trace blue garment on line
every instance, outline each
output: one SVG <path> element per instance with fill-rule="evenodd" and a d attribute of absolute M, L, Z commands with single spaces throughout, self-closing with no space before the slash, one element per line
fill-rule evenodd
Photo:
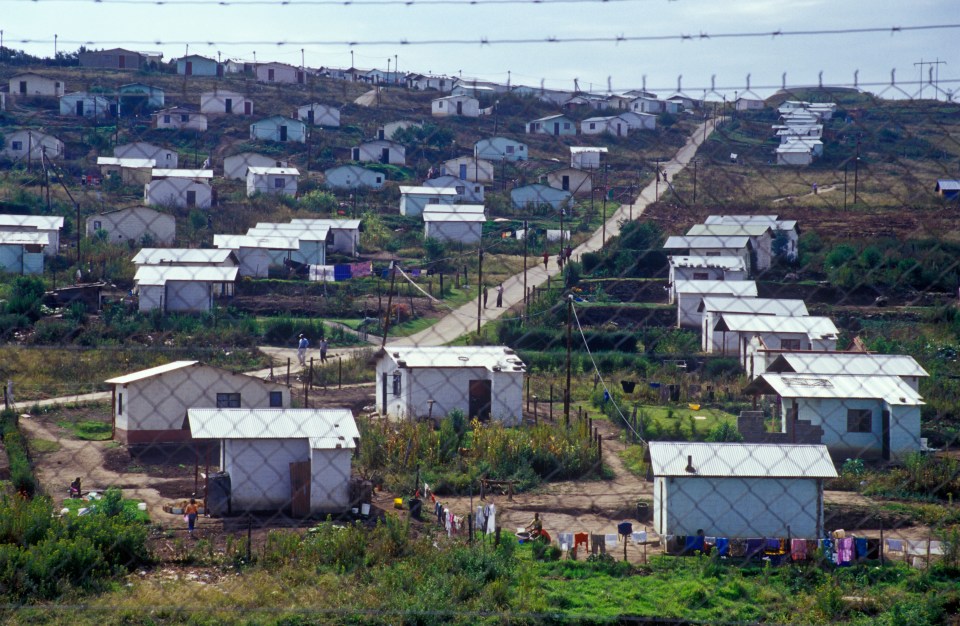
<path fill-rule="evenodd" d="M 856 554 L 857 558 L 866 558 L 868 551 L 867 538 L 855 538 L 855 546 Z"/>
<path fill-rule="evenodd" d="M 716 548 L 719 556 L 728 556 L 729 552 L 729 538 L 720 538 L 718 537 L 716 541 Z"/>
<path fill-rule="evenodd" d="M 777 538 L 766 538 L 765 549 L 768 551 L 779 551 L 780 547 L 780 540 Z"/>
<path fill-rule="evenodd" d="M 756 556 L 763 551 L 764 543 L 765 543 L 763 539 L 756 538 L 746 539 L 746 557 L 751 558 Z"/>
<path fill-rule="evenodd" d="M 618 535 L 625 536 L 631 535 L 633 531 L 632 530 L 633 526 L 631 522 L 622 522 L 617 526 L 618 530 Z"/>
<path fill-rule="evenodd" d="M 686 538 L 684 550 L 685 553 L 693 553 L 697 551 L 704 552 L 704 537 L 697 535 L 695 536 L 687 536 Z"/>

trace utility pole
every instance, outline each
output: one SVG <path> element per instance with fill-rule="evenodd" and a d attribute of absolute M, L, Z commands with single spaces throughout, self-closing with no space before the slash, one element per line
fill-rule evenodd
<path fill-rule="evenodd" d="M 567 304 L 567 341 L 566 364 L 566 385 L 564 395 L 564 413 L 565 425 L 569 427 L 570 421 L 571 380 L 571 362 L 572 340 L 572 317 L 573 295 L 569 294 Z"/>
<path fill-rule="evenodd" d="M 848 164 L 844 164 L 844 210 L 848 209 L 847 208 L 847 188 L 848 168 Z"/>
<path fill-rule="evenodd" d="M 559 238 L 560 244 L 560 254 L 563 255 L 564 240 L 563 217 L 564 219 L 565 209 L 561 208 L 560 211 L 560 234 Z M 549 249 L 545 240 L 544 244 L 545 250 Z"/>
<path fill-rule="evenodd" d="M 694 170 L 693 185 L 693 205 L 696 205 L 697 183 L 698 159 L 693 159 Z"/>
<path fill-rule="evenodd" d="M 608 165 L 605 161 L 604 166 L 604 179 L 603 188 L 602 211 L 602 246 L 605 246 L 606 236 L 606 205 L 608 193 L 607 187 L 608 179 L 607 175 L 608 169 Z"/>
<path fill-rule="evenodd" d="M 524 240 L 523 263 L 523 299 L 525 306 L 527 303 L 527 262 L 528 244 L 529 230 L 528 221 L 525 219 L 523 223 L 524 227 Z"/>
<path fill-rule="evenodd" d="M 483 261 L 484 255 L 482 247 L 478 247 L 478 275 L 477 290 L 478 294 L 477 311 L 477 334 L 480 335 L 481 329 L 482 302 L 483 280 Z"/>
<path fill-rule="evenodd" d="M 387 339 L 391 315 L 391 309 L 396 277 L 396 261 L 391 261 L 390 270 L 391 268 L 391 281 L 390 290 L 388 294 L 388 301 L 383 330 L 383 333 L 381 345 L 381 350 L 385 348 L 385 344 Z"/>
<path fill-rule="evenodd" d="M 856 204 L 858 203 L 858 179 L 860 156 L 860 135 L 858 134 L 857 138 L 856 151 L 855 166 L 854 189 L 853 203 Z"/>
<path fill-rule="evenodd" d="M 655 176 L 655 202 L 659 200 L 659 187 L 660 175 L 659 158 L 656 163 Z"/>

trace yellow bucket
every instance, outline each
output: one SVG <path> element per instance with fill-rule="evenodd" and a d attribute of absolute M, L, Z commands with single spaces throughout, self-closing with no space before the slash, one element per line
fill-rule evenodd
<path fill-rule="evenodd" d="M 696 411 L 701 409 L 699 408 L 701 408 L 700 404 L 693 403 L 689 403 L 691 404 L 688 404 L 689 409 Z"/>
<path fill-rule="evenodd" d="M 394 507 L 397 509 L 402 509 L 403 507 L 403 498 L 395 498 L 394 501 Z"/>

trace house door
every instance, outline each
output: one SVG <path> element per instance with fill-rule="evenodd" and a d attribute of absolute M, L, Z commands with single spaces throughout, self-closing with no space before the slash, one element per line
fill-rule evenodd
<path fill-rule="evenodd" d="M 193 66 L 191 61 L 186 61 L 185 64 L 185 75 L 192 75 Z"/>
<path fill-rule="evenodd" d="M 305 80 L 305 75 L 303 71 L 299 71 L 298 73 L 297 71 L 297 80 L 298 84 L 304 84 Z"/>
<path fill-rule="evenodd" d="M 83 100 L 78 100 L 76 103 L 76 115 L 82 117 L 84 116 L 84 104 Z"/>
<path fill-rule="evenodd" d="M 313 109 L 309 109 L 307 113 L 308 123 L 313 124 L 314 124 L 314 111 Z"/>
<path fill-rule="evenodd" d="M 478 419 L 482 421 L 488 420 L 490 416 L 492 391 L 492 383 L 488 380 L 469 380 L 469 417 Z"/>
<path fill-rule="evenodd" d="M 280 141 L 287 141 L 288 134 L 287 127 L 286 125 L 283 125 L 279 127 L 280 135 Z"/>
<path fill-rule="evenodd" d="M 289 463 L 290 474 L 291 494 L 291 516 L 295 518 L 307 518 L 310 514 L 311 480 L 311 470 L 309 461 Z"/>
<path fill-rule="evenodd" d="M 125 56 L 121 54 L 119 57 L 118 62 L 118 68 L 121 69 L 125 69 L 126 65 L 125 60 L 126 62 L 126 60 Z"/>
<path fill-rule="evenodd" d="M 23 95 L 27 95 L 27 81 L 20 81 L 19 86 L 19 93 Z"/>
<path fill-rule="evenodd" d="M 462 181 L 467 179 L 467 165 L 465 164 L 460 164 L 459 167 L 459 177 Z"/>
<path fill-rule="evenodd" d="M 881 416 L 881 440 L 882 458 L 885 460 L 890 460 L 890 410 L 883 410 Z"/>
<path fill-rule="evenodd" d="M 556 135 L 560 135 L 560 125 L 557 121 L 554 124 L 554 130 L 553 134 Z"/>
<path fill-rule="evenodd" d="M 457 101 L 457 115 L 462 115 L 463 113 L 463 111 L 462 102 Z"/>
<path fill-rule="evenodd" d="M 225 101 L 225 113 L 232 113 L 232 98 L 226 98 Z"/>
<path fill-rule="evenodd" d="M 360 159 L 360 149 L 358 148 L 353 148 L 352 151 L 352 160 L 357 161 L 361 160 Z"/>
<path fill-rule="evenodd" d="M 384 164 L 390 164 L 390 155 L 389 148 L 382 148 L 380 162 Z"/>
<path fill-rule="evenodd" d="M 192 190 L 188 190 L 186 193 L 186 203 L 188 207 L 196 207 L 196 191 Z"/>
<path fill-rule="evenodd" d="M 381 389 L 382 403 L 383 413 L 384 417 L 387 413 L 387 399 L 388 381 L 388 377 L 386 373 L 382 373 Z"/>
<path fill-rule="evenodd" d="M 568 175 L 564 175 L 563 177 L 562 175 L 562 190 L 567 191 L 571 190 L 570 189 L 570 178 Z"/>
<path fill-rule="evenodd" d="M 244 101 L 244 114 L 247 115 L 251 115 L 252 113 L 252 102 L 248 101 Z"/>

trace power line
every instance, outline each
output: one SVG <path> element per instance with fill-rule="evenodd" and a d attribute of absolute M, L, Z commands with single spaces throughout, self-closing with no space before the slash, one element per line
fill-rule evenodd
<path fill-rule="evenodd" d="M 147 0 L 17 0 L 21 2 L 33 4 L 51 3 L 72 4 L 123 4 L 143 6 L 148 5 L 159 6 L 208 5 L 232 8 L 250 6 L 338 6 L 347 8 L 370 6 L 415 6 L 438 5 L 476 7 L 487 5 L 507 5 L 511 4 L 544 5 L 569 4 L 620 4 L 636 2 L 651 2 L 655 0 L 362 0 L 358 1 L 350 0 Z"/>

